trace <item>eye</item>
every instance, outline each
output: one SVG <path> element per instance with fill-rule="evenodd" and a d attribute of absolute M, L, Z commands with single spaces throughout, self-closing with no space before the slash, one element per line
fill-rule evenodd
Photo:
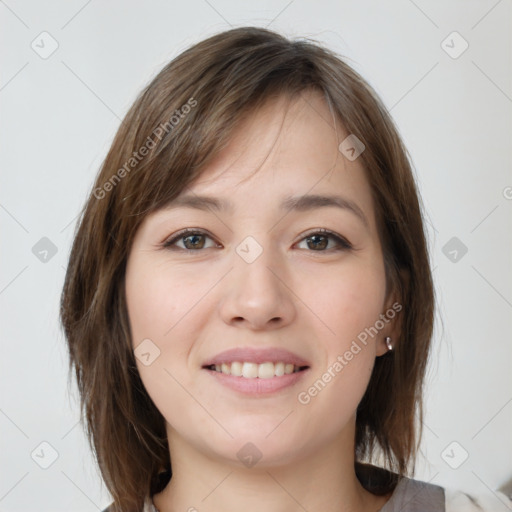
<path fill-rule="evenodd" d="M 305 242 L 308 248 L 316 252 L 326 252 L 329 250 L 347 250 L 352 249 L 352 245 L 344 238 L 326 229 L 319 229 L 311 233 L 301 240 L 300 244 Z M 298 247 L 302 249 L 306 247 Z"/>
<path fill-rule="evenodd" d="M 164 248 L 172 250 L 181 250 L 190 252 L 215 247 L 222 247 L 220 244 L 216 243 L 208 233 L 202 230 L 188 228 L 179 232 L 162 244 Z M 298 247 L 301 249 L 309 249 L 315 252 L 325 252 L 333 250 L 347 250 L 352 249 L 352 245 L 345 239 L 339 235 L 323 228 L 314 231 L 310 233 L 299 242 Z M 299 247 L 305 243 L 307 247 Z M 208 246 L 206 240 L 211 240 Z"/>
<path fill-rule="evenodd" d="M 213 247 L 218 247 L 219 245 L 215 243 L 212 238 L 205 232 L 201 230 L 184 229 L 168 240 L 163 243 L 163 247 L 172 250 L 178 249 L 192 251 Z M 206 238 L 214 242 L 209 246 L 207 246 L 205 242 Z M 178 244 L 180 243 L 184 244 L 181 246 Z"/>

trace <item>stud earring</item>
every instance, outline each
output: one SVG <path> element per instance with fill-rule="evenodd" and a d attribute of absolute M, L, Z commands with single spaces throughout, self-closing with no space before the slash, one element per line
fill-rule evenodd
<path fill-rule="evenodd" d="M 393 347 L 391 343 L 391 338 L 388 336 L 386 336 L 384 340 L 388 350 L 391 351 L 393 350 Z"/>

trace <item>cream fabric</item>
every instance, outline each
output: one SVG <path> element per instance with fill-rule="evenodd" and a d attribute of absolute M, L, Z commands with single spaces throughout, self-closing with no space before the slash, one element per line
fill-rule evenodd
<path fill-rule="evenodd" d="M 446 501 L 446 512 L 505 512 L 508 510 L 512 511 L 512 501 L 508 496 L 501 492 L 497 491 L 493 493 L 490 490 L 488 494 L 471 495 L 451 489 L 445 489 Z"/>

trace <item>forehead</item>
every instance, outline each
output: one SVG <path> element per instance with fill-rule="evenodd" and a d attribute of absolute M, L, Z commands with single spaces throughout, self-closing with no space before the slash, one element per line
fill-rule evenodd
<path fill-rule="evenodd" d="M 254 207 L 264 204 L 278 206 L 275 199 L 308 194 L 341 194 L 348 200 L 359 203 L 361 208 L 371 220 L 374 216 L 372 195 L 365 169 L 360 158 L 350 161 L 339 151 L 340 144 L 349 135 L 341 122 L 335 116 L 321 93 L 314 91 L 308 91 L 292 98 L 283 96 L 269 100 L 260 107 L 250 111 L 236 127 L 228 143 L 210 162 L 200 174 L 181 195 L 197 194 L 215 196 L 224 200 L 225 205 L 236 204 L 238 199 L 246 207 L 249 200 Z"/>
<path fill-rule="evenodd" d="M 323 96 L 318 91 L 306 91 L 293 97 L 283 95 L 269 99 L 264 103 L 249 110 L 235 126 L 228 143 L 205 169 L 200 177 L 200 181 L 216 180 L 220 174 L 234 169 L 239 170 L 242 163 L 259 163 L 262 168 L 267 160 L 271 160 L 273 166 L 277 168 L 283 159 L 291 160 L 295 157 L 306 158 L 304 165 L 313 160 L 316 168 L 332 167 L 338 157 L 338 138 L 344 139 L 347 134 L 342 124 L 336 120 Z"/>

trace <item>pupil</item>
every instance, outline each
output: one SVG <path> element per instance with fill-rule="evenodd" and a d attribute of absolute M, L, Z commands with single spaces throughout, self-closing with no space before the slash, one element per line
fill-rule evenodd
<path fill-rule="evenodd" d="M 326 237 L 322 235 L 314 235 L 307 238 L 308 246 L 314 249 L 325 249 L 328 243 Z M 186 248 L 202 248 L 204 244 L 204 240 L 201 235 L 189 235 L 184 238 Z M 197 240 L 200 239 L 203 243 L 201 243 Z"/>
<path fill-rule="evenodd" d="M 201 237 L 203 235 L 188 235 L 188 236 L 184 238 L 186 248 L 200 248 L 204 245 L 204 241 L 203 239 L 203 244 L 199 243 L 198 245 L 197 240 L 197 239 Z M 187 240 L 191 240 L 191 239 L 195 240 L 190 244 L 188 244 L 187 245 Z M 189 245 L 193 246 L 191 247 L 189 247 Z"/>
<path fill-rule="evenodd" d="M 313 236 L 307 238 L 308 244 L 309 244 L 312 240 L 315 247 L 313 248 L 318 248 L 325 249 L 327 245 L 327 237 L 326 237 L 322 235 L 313 235 Z M 322 240 L 319 245 L 318 243 L 318 239 L 322 239 Z"/>

